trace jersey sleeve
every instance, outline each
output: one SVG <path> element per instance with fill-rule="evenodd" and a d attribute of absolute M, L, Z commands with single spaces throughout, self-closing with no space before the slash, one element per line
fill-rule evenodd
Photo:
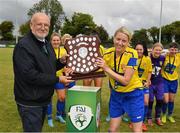
<path fill-rule="evenodd" d="M 105 48 L 101 45 L 100 44 L 99 50 L 101 55 L 103 56 L 105 53 Z"/>
<path fill-rule="evenodd" d="M 137 70 L 138 66 L 137 67 L 138 60 L 138 56 L 136 51 L 134 50 L 133 52 L 129 53 L 129 59 L 126 60 L 128 60 L 127 67 L 130 68 L 134 68 L 132 69 Z"/>
<path fill-rule="evenodd" d="M 64 47 L 60 47 L 60 57 L 61 57 L 66 54 L 67 54 L 67 52 L 65 48 Z"/>
<path fill-rule="evenodd" d="M 104 53 L 103 58 L 108 66 L 109 66 L 113 59 L 112 58 L 114 54 L 114 48 L 110 48 L 104 51 L 106 52 Z"/>
<path fill-rule="evenodd" d="M 180 53 L 177 53 L 177 55 L 178 61 L 179 61 L 177 66 L 180 67 L 180 60 L 179 62 L 180 58 Z"/>

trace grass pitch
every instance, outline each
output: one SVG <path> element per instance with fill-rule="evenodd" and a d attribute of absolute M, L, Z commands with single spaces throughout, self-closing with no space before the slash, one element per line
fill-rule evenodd
<path fill-rule="evenodd" d="M 22 131 L 22 127 L 19 115 L 18 114 L 16 104 L 14 100 L 13 85 L 13 81 L 14 77 L 13 75 L 12 58 L 13 48 L 0 48 L 0 132 L 20 132 Z M 176 123 L 172 123 L 168 122 L 164 125 L 160 127 L 155 124 L 154 125 L 153 127 L 148 127 L 150 133 L 151 132 L 180 132 L 180 121 L 180 113 L 179 115 L 180 109 L 180 93 L 178 89 L 178 93 L 176 96 L 175 104 L 174 117 L 176 121 Z M 106 132 L 108 131 L 109 123 L 106 122 L 105 119 L 108 113 L 109 90 L 108 85 L 108 81 L 107 77 L 105 77 L 103 82 L 103 86 L 101 92 L 102 103 L 101 104 L 101 118 L 100 131 L 102 132 Z M 54 120 L 54 124 L 55 126 L 54 128 L 50 128 L 47 124 L 47 118 L 44 124 L 43 131 L 44 132 L 65 132 L 66 128 L 65 124 L 62 124 Z M 128 123 L 124 122 L 122 122 L 121 127 L 120 125 L 119 131 L 124 132 L 129 132 L 131 131 L 128 126 Z M 53 118 L 55 118 L 56 110 L 56 94 L 54 94 L 53 99 Z M 78 81 L 77 84 L 81 85 L 83 81 Z"/>

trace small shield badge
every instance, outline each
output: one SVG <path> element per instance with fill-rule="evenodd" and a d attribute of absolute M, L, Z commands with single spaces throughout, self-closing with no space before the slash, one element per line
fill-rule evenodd
<path fill-rule="evenodd" d="M 73 105 L 75 106 L 71 106 L 70 109 L 69 114 L 68 112 L 71 121 L 72 123 L 75 127 L 77 129 L 80 131 L 86 128 L 87 126 L 88 128 L 88 126 L 92 120 L 93 116 L 92 111 L 90 107 L 85 105 Z"/>

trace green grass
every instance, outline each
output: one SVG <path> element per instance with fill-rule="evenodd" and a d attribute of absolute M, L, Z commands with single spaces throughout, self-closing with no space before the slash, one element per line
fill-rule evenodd
<path fill-rule="evenodd" d="M 16 104 L 14 100 L 13 85 L 13 77 L 12 56 L 13 48 L 0 48 L 0 132 L 17 132 L 22 131 L 22 128 L 20 118 L 18 114 Z M 180 108 L 180 94 L 178 90 L 178 93 L 176 97 L 174 115 L 176 121 L 177 122 L 173 124 L 168 122 L 167 124 L 161 127 L 159 127 L 155 125 L 151 128 L 149 128 L 148 132 L 179 132 L 180 130 L 180 119 L 180 114 L 179 116 Z M 104 78 L 104 82 L 101 93 L 102 100 L 101 107 L 101 122 L 100 131 L 103 132 L 107 132 L 108 130 L 109 124 L 105 120 L 106 115 L 107 117 L 108 109 L 109 91 L 108 86 L 108 82 L 107 78 Z M 65 132 L 66 130 L 66 126 L 56 121 L 54 121 L 54 123 L 55 127 L 53 128 L 48 127 L 47 123 L 47 119 L 44 124 L 43 131 L 46 132 Z M 119 131 L 128 132 L 132 131 L 128 128 L 128 123 L 122 122 Z M 53 105 L 54 103 L 53 110 L 53 117 L 55 117 L 56 108 L 55 104 L 56 100 L 56 95 L 54 95 L 53 100 Z M 78 84 L 82 84 L 82 81 L 78 81 Z"/>

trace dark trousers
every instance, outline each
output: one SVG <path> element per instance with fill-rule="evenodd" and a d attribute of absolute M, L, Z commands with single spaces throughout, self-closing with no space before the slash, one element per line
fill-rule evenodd
<path fill-rule="evenodd" d="M 22 123 L 23 127 L 23 131 L 26 132 L 41 132 L 42 130 L 43 125 L 47 110 L 47 106 L 31 107 L 29 107 L 17 104 L 18 111 L 21 118 Z"/>

